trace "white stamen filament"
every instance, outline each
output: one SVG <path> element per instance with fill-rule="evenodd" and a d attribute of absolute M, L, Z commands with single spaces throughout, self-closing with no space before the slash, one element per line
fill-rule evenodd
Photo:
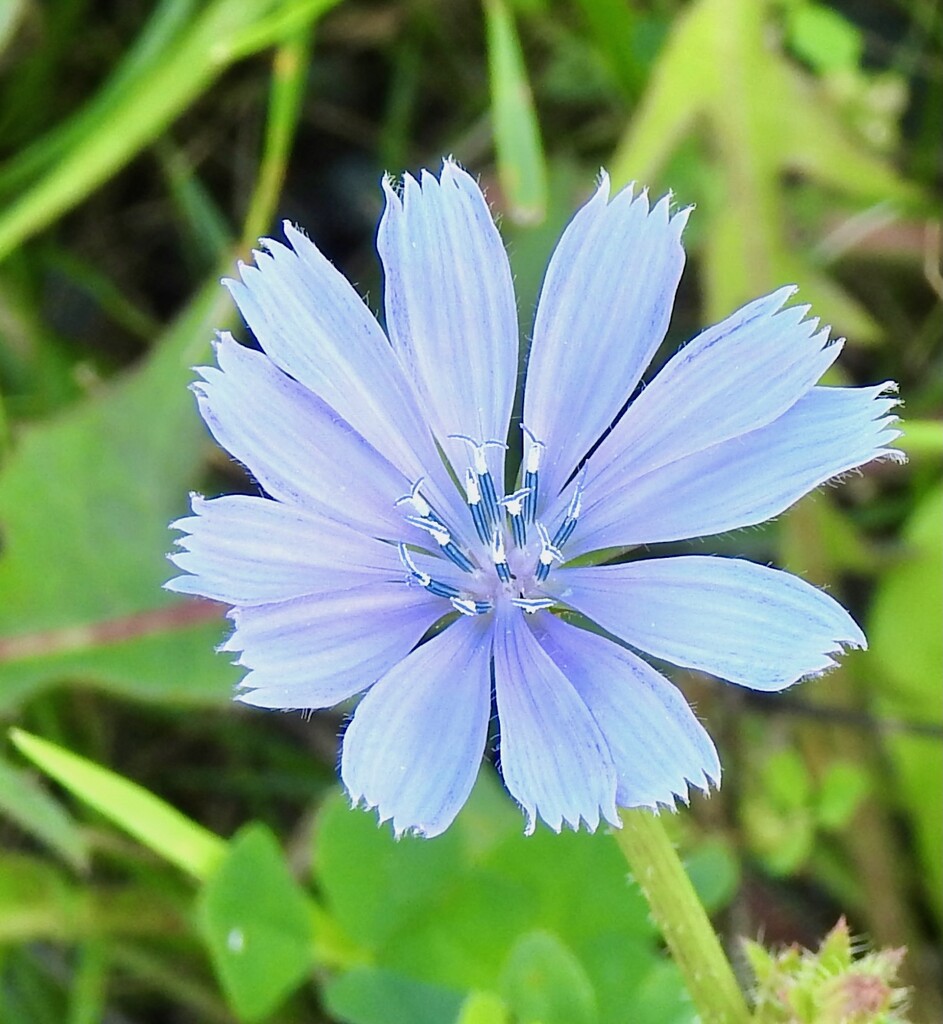
<path fill-rule="evenodd" d="M 473 599 L 465 598 L 453 597 L 450 602 L 455 609 L 464 615 L 473 617 L 477 614 L 476 603 Z"/>
<path fill-rule="evenodd" d="M 545 526 L 541 523 L 537 521 L 536 526 L 541 543 L 541 549 L 539 555 L 539 561 L 543 564 L 549 566 L 555 560 L 563 562 L 564 557 L 561 551 L 551 543 L 550 538 Z"/>
<path fill-rule="evenodd" d="M 419 517 L 428 518 L 432 513 L 432 508 L 419 491 L 426 478 L 422 477 L 417 480 L 413 486 L 409 494 L 396 500 L 395 505 L 399 505 L 407 503 L 411 504 Z"/>
<path fill-rule="evenodd" d="M 549 609 L 556 603 L 552 598 L 526 598 L 520 597 L 511 599 L 511 604 L 522 609 L 526 614 L 533 614 L 540 610 Z"/>
<path fill-rule="evenodd" d="M 476 474 L 469 468 L 466 472 L 465 488 L 466 490 L 466 500 L 469 505 L 478 505 L 481 501 L 481 492 Z"/>
<path fill-rule="evenodd" d="M 544 443 L 538 440 L 532 432 L 525 426 L 521 423 L 521 429 L 528 441 L 527 451 L 525 455 L 525 473 L 536 474 L 539 470 L 542 454 L 545 447 Z"/>
<path fill-rule="evenodd" d="M 406 521 L 415 526 L 429 533 L 440 547 L 444 547 L 450 543 L 452 538 L 448 529 L 442 524 L 431 518 L 419 516 L 407 516 Z"/>
<path fill-rule="evenodd" d="M 398 544 L 400 559 L 408 572 L 406 583 L 420 585 L 432 595 L 448 600 L 453 609 L 466 617 L 491 613 L 496 600 L 506 600 L 526 614 L 551 609 L 557 603 L 552 597 L 528 595 L 532 584 L 542 584 L 548 577 L 553 563 L 565 561 L 561 548 L 575 528 L 581 511 L 585 472 L 581 474 L 573 490 L 566 513 L 552 538 L 546 526 L 536 518 L 539 486 L 538 473 L 545 445 L 522 425 L 525 436 L 524 486 L 501 498 L 485 456 L 489 446 L 507 447 L 503 442 L 491 441 L 479 442 L 466 435 L 448 435 L 469 444 L 471 465 L 465 470 L 464 485 L 466 504 L 478 538 L 493 565 L 496 578 L 489 583 L 483 572 L 487 562 L 469 546 L 467 554 L 455 541 L 453 530 L 420 493 L 425 477 L 415 481 L 409 494 L 397 500 L 396 505 L 409 505 L 415 513 L 404 516 L 406 522 L 430 535 L 440 549 L 440 555 L 468 574 L 466 586 L 453 586 L 418 568 L 405 543 Z M 530 524 L 536 529 L 539 539 L 536 563 L 529 574 L 514 560 L 514 573 L 508 558 L 508 544 L 513 540 L 515 560 L 522 556 L 534 558 L 527 536 Z"/>
<path fill-rule="evenodd" d="M 433 580 L 430 575 L 418 569 L 404 543 L 399 543 L 398 548 L 400 558 L 406 568 L 420 585 L 427 588 Z"/>
<path fill-rule="evenodd" d="M 532 488 L 524 487 L 500 500 L 500 504 L 504 505 L 509 515 L 513 517 L 522 516 L 524 501 L 531 492 Z"/>

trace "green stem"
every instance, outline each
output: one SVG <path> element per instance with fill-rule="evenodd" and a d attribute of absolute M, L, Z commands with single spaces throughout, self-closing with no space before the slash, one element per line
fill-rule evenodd
<path fill-rule="evenodd" d="M 692 1000 L 703 1024 L 748 1024 L 751 1015 L 730 964 L 662 822 L 657 816 L 644 809 L 620 811 L 623 827 L 613 834 L 649 904 L 654 918 L 683 977 Z"/>

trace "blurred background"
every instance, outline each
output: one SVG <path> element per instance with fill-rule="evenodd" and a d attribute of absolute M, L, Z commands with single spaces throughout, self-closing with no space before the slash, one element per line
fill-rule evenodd
<path fill-rule="evenodd" d="M 691 1023 L 695 1015 L 609 835 L 521 836 L 522 820 L 487 767 L 468 807 L 444 838 L 395 843 L 370 815 L 349 811 L 334 777 L 341 712 L 306 716 L 257 713 L 229 703 L 238 672 L 213 650 L 226 633 L 219 607 L 165 594 L 169 521 L 185 510 L 188 492 L 252 491 L 252 483 L 209 441 L 187 388 L 216 328 L 238 327 L 218 278 L 284 217 L 300 223 L 377 309 L 381 284 L 373 247 L 382 173 L 433 167 L 451 153 L 482 180 L 511 252 L 525 334 L 553 241 L 605 166 L 618 186 L 634 180 L 698 206 L 686 234 L 689 260 L 668 340 L 671 348 L 747 300 L 788 282 L 849 343 L 831 383 L 901 382 L 909 464 L 881 464 L 808 498 L 774 523 L 694 546 L 780 565 L 828 588 L 866 627 L 872 650 L 847 657 L 840 670 L 778 697 L 758 696 L 687 674 L 676 677 L 721 748 L 725 786 L 670 821 L 693 877 L 749 987 L 738 935 L 814 946 L 842 914 L 861 941 L 906 948 L 911 1020 L 942 1020 L 940 939 L 943 910 L 943 533 L 943 288 L 940 220 L 943 18 L 934 0 L 139 0 L 0 0 L 0 806 L 0 1023 L 5 1024 L 138 1024 L 251 1021 L 377 1024 Z"/>

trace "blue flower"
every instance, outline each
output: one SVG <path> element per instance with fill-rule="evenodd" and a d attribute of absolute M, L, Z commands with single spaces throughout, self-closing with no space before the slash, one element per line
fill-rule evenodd
<path fill-rule="evenodd" d="M 842 348 L 801 306 L 785 307 L 789 287 L 752 302 L 684 346 L 636 395 L 642 376 L 664 339 L 684 259 L 680 236 L 689 214 L 626 189 L 611 197 L 607 178 L 570 223 L 551 258 L 536 314 L 520 422 L 512 418 L 519 362 L 519 331 L 509 261 L 483 195 L 470 175 L 446 160 L 439 176 L 406 177 L 399 192 L 388 179 L 377 244 L 385 273 L 385 333 L 353 288 L 298 228 L 285 225 L 286 244 L 269 240 L 228 287 L 263 351 L 250 350 L 224 334 L 195 388 L 202 415 L 217 441 L 249 469 L 265 494 L 192 499 L 192 515 L 173 524 L 185 534 L 172 560 L 185 572 L 167 586 L 230 604 L 234 631 L 225 646 L 247 670 L 239 700 L 264 708 L 326 709 L 366 690 L 344 735 L 340 774 L 353 802 L 372 807 L 399 832 L 438 835 L 450 825 L 473 786 L 487 741 L 494 699 L 503 779 L 533 829 L 538 816 L 553 829 L 618 822 L 617 806 L 668 806 L 721 780 L 716 748 L 677 689 L 643 658 L 648 656 L 759 691 L 777 691 L 832 667 L 843 646 L 865 647 L 863 632 L 836 601 L 793 575 L 736 558 L 687 555 L 588 565 L 576 556 L 716 534 L 768 520 L 822 483 L 879 457 L 898 457 L 889 384 L 857 389 L 817 385 Z M 508 441 L 524 449 L 520 467 L 507 465 Z"/>

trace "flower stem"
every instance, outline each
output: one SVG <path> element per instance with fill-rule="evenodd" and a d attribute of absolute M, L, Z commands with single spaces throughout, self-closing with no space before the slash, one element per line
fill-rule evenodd
<path fill-rule="evenodd" d="M 730 964 L 661 820 L 645 809 L 620 810 L 623 828 L 613 833 L 650 906 L 654 918 L 683 977 L 692 1000 L 703 1024 L 749 1024 L 751 1015 Z"/>

